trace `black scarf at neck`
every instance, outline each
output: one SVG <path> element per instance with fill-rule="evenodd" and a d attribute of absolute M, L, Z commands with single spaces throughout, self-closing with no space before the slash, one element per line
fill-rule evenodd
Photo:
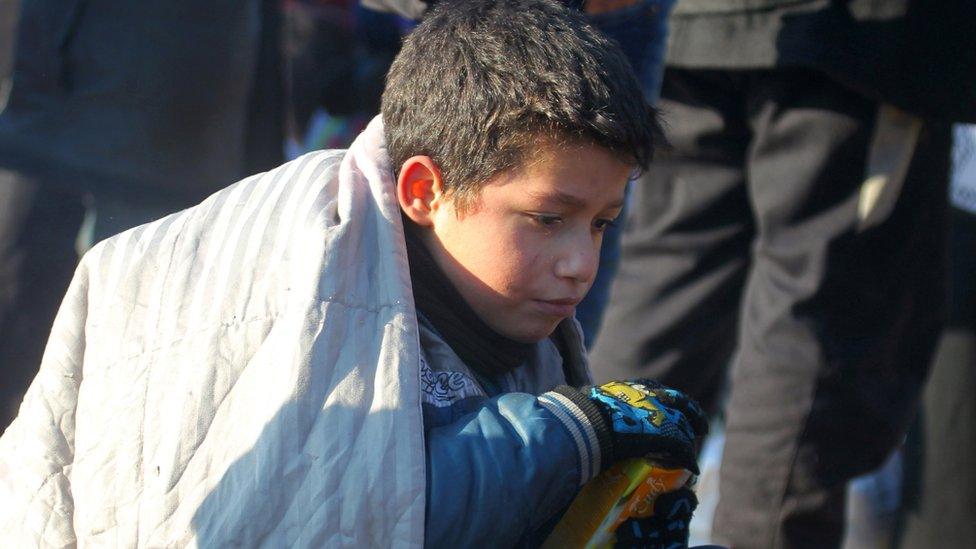
<path fill-rule="evenodd" d="M 481 320 L 438 266 L 419 235 L 421 229 L 404 215 L 403 222 L 413 291 L 416 309 L 431 322 L 438 333 L 465 364 L 483 376 L 494 377 L 512 370 L 524 362 L 534 350 L 536 344 L 517 342 L 497 333 Z"/>

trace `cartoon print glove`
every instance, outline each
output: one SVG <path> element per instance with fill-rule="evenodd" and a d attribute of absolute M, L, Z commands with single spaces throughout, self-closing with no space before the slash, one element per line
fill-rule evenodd
<path fill-rule="evenodd" d="M 601 448 L 601 470 L 621 460 L 634 457 L 649 457 L 664 467 L 681 467 L 698 475 L 696 439 L 707 434 L 707 422 L 703 411 L 695 402 L 683 393 L 650 380 L 613 381 L 600 386 L 583 387 L 580 391 L 566 386 L 557 387 L 555 391 L 570 399 L 586 416 L 592 424 Z"/>
<path fill-rule="evenodd" d="M 688 547 L 690 519 L 699 502 L 692 490 L 686 487 L 659 495 L 655 500 L 653 514 L 644 518 L 631 518 L 621 524 L 615 531 L 614 548 L 671 549 Z"/>

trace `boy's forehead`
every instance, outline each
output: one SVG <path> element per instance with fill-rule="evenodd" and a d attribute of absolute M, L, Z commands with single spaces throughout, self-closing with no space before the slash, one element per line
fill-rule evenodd
<path fill-rule="evenodd" d="M 597 205 L 601 208 L 619 208 L 623 206 L 626 184 L 637 168 L 606 147 L 584 140 L 574 140 L 548 136 L 539 136 L 515 166 L 498 172 L 483 183 L 453 187 L 448 196 L 460 214 L 472 213 L 482 207 L 486 191 L 494 197 L 527 198 L 537 202 L 574 209 L 581 209 Z M 497 191 L 502 189 L 503 193 L 499 196 Z"/>
<path fill-rule="evenodd" d="M 562 141 L 546 140 L 540 142 L 527 157 L 520 167 L 515 170 L 535 176 L 542 180 L 551 179 L 558 181 L 566 180 L 587 179 L 594 177 L 602 179 L 612 172 L 625 173 L 627 178 L 636 169 L 611 150 L 598 144 L 585 141 Z"/>
<path fill-rule="evenodd" d="M 585 144 L 549 144 L 534 150 L 522 165 L 502 173 L 491 180 L 487 185 L 511 186 L 510 191 L 531 198 L 574 208 L 592 206 L 595 200 L 603 207 L 623 206 L 625 184 L 630 178 L 634 168 L 607 149 L 597 145 Z"/>
<path fill-rule="evenodd" d="M 550 188 L 548 189 L 530 189 L 526 193 L 529 197 L 539 201 L 555 203 L 571 208 L 583 208 L 590 205 L 589 197 L 581 196 L 566 191 L 560 188 Z M 625 198 L 622 192 L 619 197 L 609 199 L 611 200 L 602 206 L 614 208 L 619 208 L 623 207 Z"/>

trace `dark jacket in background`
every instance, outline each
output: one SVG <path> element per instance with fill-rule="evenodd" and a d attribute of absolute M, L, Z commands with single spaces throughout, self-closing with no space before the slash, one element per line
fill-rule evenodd
<path fill-rule="evenodd" d="M 969 0 L 680 0 L 673 13 L 668 65 L 685 68 L 748 69 L 794 66 L 818 69 L 875 99 L 890 103 L 923 116 L 953 120 L 976 120 L 976 2 Z"/>
<path fill-rule="evenodd" d="M 281 89 L 276 2 L 123 2 L 115 0 L 76 0 L 69 2 L 42 0 L 23 4 L 9 101 L 0 115 L 0 166 L 41 179 L 45 184 L 64 185 L 73 189 L 143 194 L 148 189 L 192 202 L 253 171 L 267 169 L 281 162 L 282 155 L 258 151 L 280 151 L 282 142 Z"/>

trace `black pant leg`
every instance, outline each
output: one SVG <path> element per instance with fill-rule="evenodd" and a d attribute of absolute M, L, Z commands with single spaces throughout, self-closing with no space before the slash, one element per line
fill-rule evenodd
<path fill-rule="evenodd" d="M 944 257 L 945 188 L 948 172 L 948 128 L 924 125 L 915 146 L 907 150 L 911 163 L 893 208 L 870 225 L 863 224 L 870 150 L 887 134 L 875 135 L 879 106 L 817 73 L 800 70 L 778 70 L 755 74 L 749 97 L 755 134 L 748 163 L 749 187 L 757 228 L 752 265 L 743 300 L 739 349 L 732 369 L 720 485 L 721 499 L 715 515 L 713 538 L 734 547 L 837 547 L 843 531 L 845 485 L 848 479 L 876 468 L 901 439 L 911 417 L 942 320 Z M 899 187 L 888 182 L 882 196 Z"/>
<path fill-rule="evenodd" d="M 598 380 L 650 377 L 679 388 L 699 399 L 706 408 L 714 409 L 735 340 L 738 303 L 748 261 L 748 248 L 753 232 L 743 170 L 749 138 L 736 81 L 723 74 L 667 69 L 660 104 L 672 148 L 655 159 L 647 173 L 633 186 L 631 209 L 622 235 L 620 268 L 613 284 L 601 334 L 591 354 L 591 364 Z"/>
<path fill-rule="evenodd" d="M 943 333 L 932 364 L 932 370 L 924 391 L 920 412 L 905 444 L 905 474 L 899 530 L 895 546 L 904 549 L 926 549 L 930 547 L 976 547 L 976 468 L 976 399 L 972 398 L 976 390 L 976 214 L 956 209 L 953 214 L 950 235 L 950 307 L 949 324 Z"/>
<path fill-rule="evenodd" d="M 13 172 L 0 170 L 0 430 L 5 429 L 15 416 L 24 392 L 37 371 L 54 318 L 77 263 L 75 241 L 85 210 L 80 195 L 48 189 L 29 178 Z"/>

